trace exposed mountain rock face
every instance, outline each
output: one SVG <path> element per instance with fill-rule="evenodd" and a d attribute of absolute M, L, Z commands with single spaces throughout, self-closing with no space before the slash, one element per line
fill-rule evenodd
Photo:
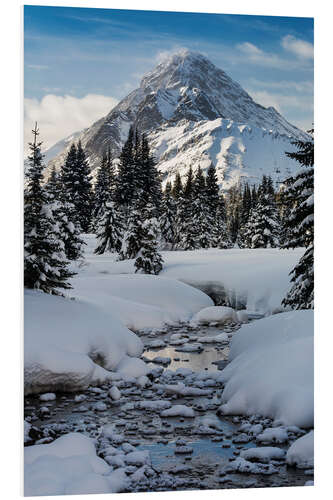
<path fill-rule="evenodd" d="M 283 177 L 292 162 L 284 157 L 284 151 L 292 149 L 289 140 L 297 138 L 307 138 L 306 134 L 289 123 L 273 108 L 265 108 L 257 103 L 235 82 L 223 71 L 218 68 L 202 55 L 184 50 L 164 61 L 143 77 L 139 88 L 130 93 L 105 117 L 96 122 L 79 136 L 86 151 L 92 171 L 96 168 L 104 151 L 110 146 L 113 156 L 117 158 L 128 133 L 130 125 L 134 124 L 140 131 L 146 133 L 158 163 L 158 167 L 164 174 L 164 180 L 173 178 L 178 169 L 183 175 L 191 163 L 193 168 L 200 164 L 204 170 L 212 161 L 216 166 L 219 179 L 225 188 L 237 182 L 243 176 L 255 183 L 263 173 L 273 175 L 276 181 Z M 48 163 L 60 166 L 68 150 L 67 146 Z"/>

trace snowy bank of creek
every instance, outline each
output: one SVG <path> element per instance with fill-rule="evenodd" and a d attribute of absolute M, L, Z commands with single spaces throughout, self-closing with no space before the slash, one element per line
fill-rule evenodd
<path fill-rule="evenodd" d="M 179 490 L 287 486 L 311 484 L 313 479 L 313 468 L 306 463 L 302 469 L 287 466 L 286 453 L 291 444 L 307 433 L 295 426 L 278 425 L 271 419 L 254 415 L 245 417 L 220 415 L 219 411 L 223 387 L 220 370 L 227 364 L 230 338 L 241 325 L 230 322 L 223 327 L 182 324 L 175 326 L 137 332 L 145 346 L 142 358 L 150 364 L 147 376 L 136 379 L 126 376 L 80 392 L 37 395 L 25 397 L 25 436 L 26 452 L 32 451 L 32 458 L 27 455 L 25 470 L 25 495 L 50 494 Z M 68 449 L 74 432 L 92 438 L 97 456 L 89 457 L 89 463 L 76 465 L 70 462 L 60 479 L 57 460 L 73 460 L 62 440 L 68 438 Z M 48 454 L 44 447 L 48 443 L 55 448 L 54 462 L 39 464 L 33 455 Z M 47 469 L 47 483 L 43 482 L 45 478 L 43 467 Z M 71 467 L 76 470 L 77 477 L 70 472 Z"/>

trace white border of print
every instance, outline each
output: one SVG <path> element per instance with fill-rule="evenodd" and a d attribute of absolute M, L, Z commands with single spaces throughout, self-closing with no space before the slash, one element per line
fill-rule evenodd
<path fill-rule="evenodd" d="M 277 2 L 238 0 L 231 2 L 223 2 L 215 0 L 171 0 L 167 2 L 147 0 L 135 1 L 123 0 L 121 8 L 134 9 L 224 13 L 315 17 L 315 76 L 316 178 L 316 394 L 315 402 L 316 414 L 316 470 L 315 487 L 303 488 L 228 490 L 208 491 L 211 499 L 222 497 L 252 500 L 290 498 L 327 498 L 331 492 L 330 434 L 329 430 L 331 415 L 327 407 L 327 401 L 331 399 L 330 369 L 332 348 L 332 335 L 330 331 L 330 277 L 331 245 L 329 239 L 332 232 L 332 204 L 330 196 L 332 191 L 332 124 L 332 79 L 326 68 L 330 68 L 332 40 L 331 19 L 332 7 L 323 3 L 304 0 L 281 0 Z M 1 150 L 1 246 L 1 274 L 5 273 L 5 279 L 1 279 L 1 314 L 2 370 L 1 449 L 2 495 L 7 500 L 20 498 L 22 494 L 22 445 L 22 368 L 23 364 L 22 317 L 22 218 L 21 214 L 22 162 L 22 103 L 23 89 L 22 54 L 22 1 L 11 0 L 2 4 L 1 19 L 1 66 L 2 70 L 1 87 L 2 107 L 1 138 L 5 138 Z M 111 0 L 65 1 L 27 0 L 26 4 L 92 7 L 119 8 L 119 3 Z M 169 499 L 199 499 L 208 492 L 200 491 L 173 493 L 159 493 L 159 497 Z M 148 499 L 147 494 L 123 494 L 118 498 L 135 500 Z M 88 495 L 91 500 L 99 500 L 101 495 Z M 89 498 L 80 494 L 77 498 Z"/>

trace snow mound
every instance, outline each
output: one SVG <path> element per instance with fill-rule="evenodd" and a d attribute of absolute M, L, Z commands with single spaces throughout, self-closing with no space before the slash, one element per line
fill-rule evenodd
<path fill-rule="evenodd" d="M 314 464 L 314 432 L 310 430 L 310 432 L 296 440 L 291 446 L 288 450 L 287 455 L 287 463 L 290 465 L 294 465 L 299 468 L 305 469 L 312 468 Z"/>
<path fill-rule="evenodd" d="M 223 405 L 218 410 L 224 414 L 259 414 L 279 420 L 282 424 L 308 428 L 313 426 L 313 310 L 303 310 L 279 314 L 245 325 L 233 335 L 229 358 L 231 362 L 222 372 L 222 380 L 226 383 L 222 396 Z"/>
<path fill-rule="evenodd" d="M 25 472 L 25 479 L 24 492 L 25 496 L 78 494 L 119 492 L 126 487 L 127 481 L 124 471 L 119 470 L 114 473 L 105 461 L 97 456 L 93 440 L 79 433 L 69 433 L 48 444 L 37 445 L 26 447 L 24 452 Z"/>
<path fill-rule="evenodd" d="M 117 370 L 118 366 L 122 366 L 122 372 L 126 371 L 124 366 L 140 361 L 134 358 L 141 355 L 143 348 L 142 342 L 136 335 L 121 324 L 118 319 L 109 314 L 104 313 L 93 305 L 32 291 L 25 291 L 25 370 L 24 381 L 26 394 L 61 390 L 66 391 L 74 391 L 87 388 L 91 384 L 97 384 L 103 382 L 111 377 L 109 370 Z M 133 374 L 133 366 L 129 371 Z"/>
<path fill-rule="evenodd" d="M 190 251 L 162 251 L 164 267 L 158 277 L 145 277 L 151 281 L 155 278 L 156 282 L 154 290 L 155 301 L 150 304 L 170 310 L 173 303 L 177 311 L 182 310 L 182 320 L 188 319 L 184 309 L 193 315 L 206 307 L 213 306 L 212 302 L 201 296 L 200 303 L 196 302 L 190 307 L 178 297 L 174 293 L 171 283 L 162 285 L 162 279 L 167 278 L 178 280 L 200 290 L 211 297 L 216 304 L 227 305 L 243 311 L 239 316 L 239 322 L 247 322 L 245 310 L 266 315 L 284 311 L 280 304 L 290 287 L 290 272 L 304 253 L 304 249 L 300 248 L 292 250 L 271 248 L 247 249 L 235 249 L 206 249 Z M 86 273 L 106 272 L 111 275 L 115 275 L 125 283 L 125 276 L 121 274 L 134 274 L 134 260 L 117 262 L 109 256 L 104 258 L 104 268 L 102 260 L 98 261 L 86 252 L 86 258 L 92 267 L 80 273 L 82 277 Z M 132 293 L 131 297 L 125 297 L 122 290 L 118 293 L 120 297 L 147 304 L 144 298 L 133 285 L 138 282 L 133 282 Z M 89 292 L 82 289 L 79 278 L 74 278 L 72 282 L 78 295 Z M 169 286 L 169 294 L 163 306 L 164 289 Z M 189 291 L 187 301 L 195 299 Z M 81 282 L 88 288 L 88 283 Z M 133 277 L 140 279 L 140 275 Z M 137 316 L 142 316 L 138 311 Z M 126 326 L 130 324 L 125 321 Z"/>
<path fill-rule="evenodd" d="M 118 262 L 118 263 L 106 261 L 100 257 L 92 254 L 94 238 L 88 235 L 90 244 L 85 256 L 88 265 L 80 271 L 79 275 L 72 279 L 73 289 L 70 294 L 81 300 L 99 307 L 105 312 L 111 313 L 130 329 L 135 331 L 146 328 L 158 328 L 167 323 L 176 323 L 189 320 L 195 313 L 205 307 L 213 305 L 213 301 L 201 291 L 177 280 L 159 276 L 141 275 L 134 275 L 134 260 Z M 124 272 L 130 274 L 117 274 Z"/>
<path fill-rule="evenodd" d="M 304 249 L 287 250 L 275 249 L 230 249 L 224 250 L 211 249 L 207 250 L 161 252 L 165 263 L 160 276 L 166 276 L 170 278 L 176 278 L 198 288 L 212 297 L 216 298 L 218 304 L 225 304 L 237 309 L 244 309 L 266 315 L 282 311 L 281 302 L 290 287 L 290 280 L 289 273 L 304 253 Z"/>
<path fill-rule="evenodd" d="M 229 307 L 221 306 L 215 306 L 213 307 L 208 307 L 203 309 L 196 314 L 192 319 L 192 323 L 204 324 L 208 324 L 212 322 L 215 322 L 219 324 L 223 324 L 229 321 L 235 322 L 239 321 L 236 312 L 233 308 Z"/>

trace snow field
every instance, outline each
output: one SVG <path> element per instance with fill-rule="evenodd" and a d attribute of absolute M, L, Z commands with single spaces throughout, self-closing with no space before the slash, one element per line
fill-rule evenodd
<path fill-rule="evenodd" d="M 96 243 L 94 235 L 85 235 L 85 241 L 88 243 L 85 256 L 87 264 L 72 281 L 74 288 L 73 295 L 100 305 L 113 311 L 128 327 L 136 330 L 148 327 L 159 327 L 165 322 L 187 321 L 205 308 L 213 307 L 213 302 L 205 295 L 196 295 L 188 289 L 177 288 L 174 280 L 187 284 L 232 306 L 244 310 L 236 312 L 238 322 L 246 323 L 248 312 L 268 315 L 283 311 L 281 302 L 290 287 L 289 273 L 304 253 L 304 249 L 287 250 L 275 249 L 229 249 L 225 250 L 215 249 L 188 251 L 163 251 L 164 267 L 158 277 L 134 275 L 134 260 L 121 261 L 117 262 L 115 254 L 106 254 L 97 257 L 92 253 Z M 132 275 L 133 281 L 126 282 L 127 275 Z M 219 317 L 215 310 L 210 319 L 212 323 L 215 314 Z M 169 278 L 169 283 L 162 280 Z"/>

